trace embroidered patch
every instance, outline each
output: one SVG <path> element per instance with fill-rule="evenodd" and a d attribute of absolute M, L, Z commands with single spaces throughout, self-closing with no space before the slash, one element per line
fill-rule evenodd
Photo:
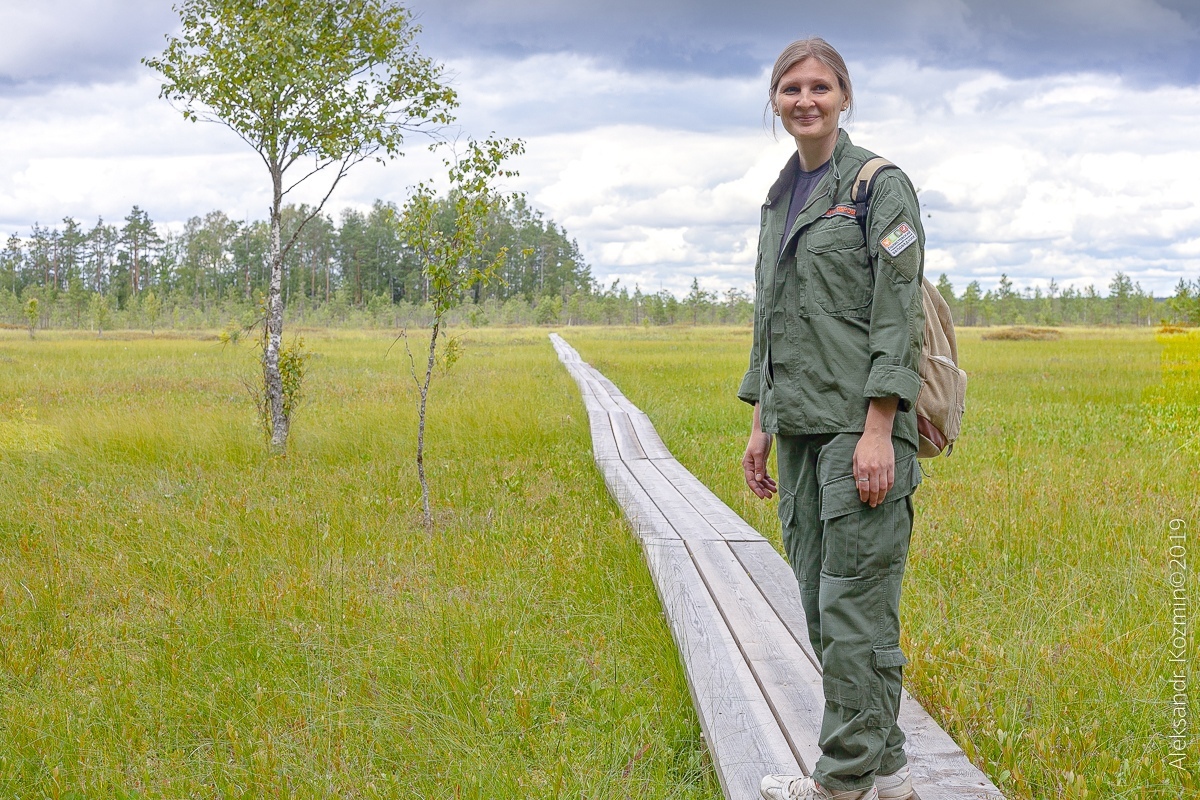
<path fill-rule="evenodd" d="M 836 205 L 822 215 L 823 218 L 831 218 L 837 216 L 846 217 L 852 219 L 856 219 L 857 215 L 857 209 L 852 205 Z"/>
<path fill-rule="evenodd" d="M 918 240 L 917 235 L 907 223 L 902 223 L 880 241 L 880 246 L 890 255 L 894 258 Z"/>

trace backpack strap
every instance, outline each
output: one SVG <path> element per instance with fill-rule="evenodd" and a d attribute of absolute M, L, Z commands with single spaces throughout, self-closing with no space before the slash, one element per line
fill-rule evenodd
<path fill-rule="evenodd" d="M 851 199 L 856 209 L 856 217 L 863 231 L 865 240 L 867 231 L 867 224 L 866 220 L 871 192 L 878 176 L 883 171 L 889 169 L 897 169 L 895 164 L 882 157 L 874 157 L 864 163 L 855 179 L 851 192 Z"/>

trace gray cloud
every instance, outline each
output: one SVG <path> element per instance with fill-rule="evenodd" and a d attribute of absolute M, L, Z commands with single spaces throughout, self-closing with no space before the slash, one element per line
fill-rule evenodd
<path fill-rule="evenodd" d="M 178 20 L 168 1 L 156 0 L 0 0 L 0 29 L 6 32 L 4 46 L 0 50 L 0 94 L 37 92 L 47 84 L 78 84 L 101 83 L 128 79 L 138 70 L 140 57 L 156 52 L 163 46 L 165 34 L 173 29 Z"/>
<path fill-rule="evenodd" d="M 1200 77 L 1200 5 L 1193 0 L 920 0 L 904 3 L 885 0 L 860 0 L 853 4 L 797 2 L 793 0 L 744 0 L 736 5 L 723 0 L 659 0 L 655 2 L 628 0 L 415 0 L 411 4 L 425 30 L 425 40 L 433 51 L 459 57 L 487 53 L 517 57 L 550 52 L 573 52 L 597 56 L 623 68 L 689 72 L 710 75 L 753 74 L 761 69 L 784 43 L 800 35 L 819 34 L 833 41 L 850 60 L 865 61 L 902 57 L 927 65 L 950 67 L 988 67 L 1016 77 L 1067 71 L 1100 70 L 1141 77 L 1151 82 L 1190 83 Z"/>

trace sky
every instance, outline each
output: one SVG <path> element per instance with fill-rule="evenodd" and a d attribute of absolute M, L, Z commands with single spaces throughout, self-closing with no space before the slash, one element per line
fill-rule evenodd
<path fill-rule="evenodd" d="M 1018 286 L 1093 285 L 1103 293 L 1118 270 L 1161 298 L 1180 280 L 1200 278 L 1200 0 L 859 0 L 854 4 L 754 0 L 411 0 L 423 52 L 443 63 L 461 103 L 455 135 L 520 137 L 527 147 L 509 184 L 575 238 L 600 283 L 685 293 L 694 278 L 709 290 L 752 289 L 758 207 L 795 144 L 763 118 L 769 70 L 776 54 L 793 38 L 821 34 L 839 49 L 849 63 L 858 107 L 844 125 L 855 142 L 900 164 L 919 189 L 927 235 L 927 275 L 946 273 L 959 293 L 973 279 L 988 290 L 1005 274 Z M 190 123 L 158 95 L 159 79 L 139 61 L 160 51 L 178 21 L 170 3 L 145 0 L 0 0 L 0 143 L 0 232 L 26 234 L 31 224 L 56 225 L 68 214 L 90 227 L 98 217 L 117 222 L 137 203 L 165 227 L 218 208 L 238 219 L 265 219 L 270 193 L 265 167 L 241 140 L 218 124 Z M 412 185 L 439 175 L 441 162 L 413 137 L 403 158 L 385 165 L 362 163 L 338 189 L 327 207 L 333 216 L 379 199 L 402 203 Z"/>

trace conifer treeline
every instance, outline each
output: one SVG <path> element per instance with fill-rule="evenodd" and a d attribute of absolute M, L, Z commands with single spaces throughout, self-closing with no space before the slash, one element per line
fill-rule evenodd
<path fill-rule="evenodd" d="M 35 224 L 28 237 L 10 236 L 0 256 L 0 290 L 22 301 L 34 296 L 50 307 L 64 296 L 102 295 L 116 312 L 131 310 L 149 292 L 170 306 L 188 306 L 206 315 L 210 308 L 231 303 L 252 303 L 269 279 L 267 222 L 231 220 L 222 210 L 188 220 L 182 231 L 161 235 L 147 213 L 136 205 L 120 225 L 99 221 L 88 230 L 70 216 L 56 229 Z M 319 215 L 304 226 L 285 260 L 284 300 L 289 305 L 322 306 L 336 300 L 353 309 L 381 303 L 423 303 L 427 289 L 415 258 L 401 244 L 394 220 L 399 211 L 393 204 L 377 201 L 367 213 L 346 208 L 337 225 L 329 215 Z M 546 294 L 565 297 L 591 285 L 591 274 L 577 247 L 557 225 L 519 200 L 505 206 L 491 221 L 493 249 L 506 245 L 510 252 L 500 281 L 488 287 L 475 299 L 523 297 L 530 302 Z M 307 211 L 303 206 L 284 208 L 283 223 L 285 242 Z"/>
<path fill-rule="evenodd" d="M 135 206 L 119 225 L 98 220 L 89 230 L 69 216 L 56 228 L 35 224 L 26 238 L 13 233 L 0 253 L 0 323 L 26 326 L 30 300 L 35 299 L 39 327 L 212 328 L 253 322 L 269 275 L 267 222 L 232 220 L 222 210 L 188 220 L 181 231 L 162 234 L 146 212 Z M 615 283 L 601 287 L 567 232 L 519 199 L 503 207 L 491 220 L 491 249 L 509 248 L 501 280 L 476 291 L 450 320 L 460 324 L 747 324 L 752 314 L 752 297 L 733 287 L 720 295 L 701 289 L 695 279 L 682 300 L 666 290 L 650 294 Z M 399 326 L 423 320 L 427 288 L 416 260 L 401 243 L 394 223 L 397 207 L 377 200 L 366 213 L 346 208 L 338 222 L 323 214 L 306 224 L 285 260 L 284 298 L 290 318 L 300 325 Z M 1103 296 L 1091 285 L 1082 290 L 1056 285 L 1018 290 L 1005 274 L 995 289 L 984 290 L 976 280 L 957 293 L 944 274 L 937 282 L 960 325 L 1033 324 L 1200 324 L 1200 281 L 1180 280 L 1171 298 L 1156 298 L 1119 271 Z M 284 240 L 307 213 L 303 206 L 284 208 Z"/>
<path fill-rule="evenodd" d="M 984 291 L 978 281 L 971 281 L 959 296 L 944 273 L 937 279 L 937 288 L 950 306 L 956 324 L 969 326 L 1008 325 L 1156 325 L 1162 322 L 1187 325 L 1200 325 L 1200 281 L 1179 280 L 1171 298 L 1156 298 L 1122 272 L 1118 272 L 1109 283 L 1107 296 L 1101 294 L 1090 284 L 1084 288 L 1061 287 L 1052 279 L 1046 288 L 1030 286 L 1018 291 L 1006 274 L 1002 276 L 996 288 Z"/>

